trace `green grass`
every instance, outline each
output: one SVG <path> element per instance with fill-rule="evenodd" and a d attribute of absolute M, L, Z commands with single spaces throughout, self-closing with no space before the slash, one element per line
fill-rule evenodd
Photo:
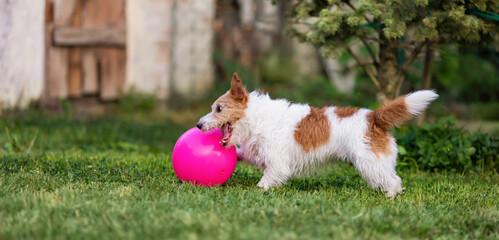
<path fill-rule="evenodd" d="M 261 176 L 261 171 L 239 163 L 233 176 L 224 186 L 212 188 L 196 187 L 178 182 L 171 166 L 171 151 L 177 137 L 189 127 L 156 120 L 142 120 L 131 118 L 111 118 L 88 121 L 81 121 L 36 114 L 22 117 L 9 117 L 0 120 L 0 239 L 271 239 L 345 239 L 362 238 L 413 239 L 428 238 L 455 239 L 476 238 L 499 239 L 499 176 L 492 171 L 459 173 L 404 171 L 400 172 L 406 191 L 393 200 L 369 188 L 352 166 L 345 164 L 336 164 L 329 170 L 304 178 L 291 180 L 287 185 L 264 192 L 255 186 Z"/>

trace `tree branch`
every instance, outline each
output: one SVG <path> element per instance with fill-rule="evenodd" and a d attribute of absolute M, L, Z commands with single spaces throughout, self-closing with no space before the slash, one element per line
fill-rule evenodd
<path fill-rule="evenodd" d="M 401 68 L 398 74 L 398 84 L 396 89 L 397 93 L 401 91 L 400 90 L 402 83 L 403 79 L 405 76 L 408 70 L 411 65 L 416 59 L 418 55 L 421 51 L 423 47 L 427 42 L 428 41 L 423 41 L 425 42 L 420 42 L 414 49 L 412 53 L 412 55 L 410 55 L 408 59 L 405 63 Z"/>
<path fill-rule="evenodd" d="M 373 37 L 365 37 L 364 39 L 367 41 L 379 42 L 381 40 L 379 38 Z"/>
<path fill-rule="evenodd" d="M 345 5 L 346 3 L 352 10 L 356 11 L 357 9 L 349 2 L 351 1 L 345 1 Z"/>
<path fill-rule="evenodd" d="M 368 76 L 372 81 L 377 88 L 378 89 L 380 89 L 380 85 L 378 80 L 377 79 L 374 75 L 360 59 L 359 57 L 354 54 L 350 48 L 347 48 L 347 52 L 354 58 L 357 63 L 361 66 Z"/>
<path fill-rule="evenodd" d="M 378 69 L 379 64 L 374 53 L 368 43 L 364 38 L 360 37 L 359 37 L 362 42 L 367 49 L 372 59 L 373 63 L 373 64 L 377 70 L 377 67 Z"/>
<path fill-rule="evenodd" d="M 408 69 L 413 62 L 414 62 L 418 55 L 421 51 L 423 47 L 427 42 L 425 40 L 424 42 L 420 42 L 414 49 L 412 53 L 412 55 L 410 55 L 408 59 L 402 67 L 399 73 L 399 77 L 403 78 L 407 72 Z"/>
<path fill-rule="evenodd" d="M 422 75 L 421 85 L 421 89 L 430 89 L 431 85 L 431 81 L 432 67 L 434 59 L 434 53 L 435 49 L 436 41 L 432 41 L 427 44 L 425 52 L 424 64 L 423 77 Z M 426 110 L 424 110 L 419 117 L 418 116 L 417 122 L 419 125 L 424 123 L 426 116 Z"/>

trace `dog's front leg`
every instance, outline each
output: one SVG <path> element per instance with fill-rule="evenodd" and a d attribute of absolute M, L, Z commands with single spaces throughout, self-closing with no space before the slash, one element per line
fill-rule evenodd
<path fill-rule="evenodd" d="M 276 187 L 281 185 L 285 183 L 290 176 L 290 174 L 286 173 L 285 169 L 279 168 L 275 166 L 269 166 L 264 170 L 264 174 L 260 181 L 258 182 L 257 186 L 262 188 L 265 190 L 267 190 L 272 187 Z"/>
<path fill-rule="evenodd" d="M 244 155 L 242 148 L 238 147 L 236 147 L 237 156 L 237 160 L 240 161 L 241 161 L 245 160 Z"/>

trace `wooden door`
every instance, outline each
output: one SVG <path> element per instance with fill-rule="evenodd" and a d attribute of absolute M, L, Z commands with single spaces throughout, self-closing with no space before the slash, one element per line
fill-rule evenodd
<path fill-rule="evenodd" d="M 126 36 L 125 31 L 126 27 L 125 0 L 46 0 L 46 44 L 47 48 L 46 75 L 46 97 L 51 98 L 76 98 L 84 96 L 97 96 L 103 100 L 113 100 L 120 96 L 124 87 L 126 68 Z"/>

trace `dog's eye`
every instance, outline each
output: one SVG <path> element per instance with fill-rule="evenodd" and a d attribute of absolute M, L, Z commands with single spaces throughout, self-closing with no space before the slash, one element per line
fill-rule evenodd
<path fill-rule="evenodd" d="M 219 113 L 222 111 L 222 107 L 219 105 L 216 107 L 216 111 Z"/>

